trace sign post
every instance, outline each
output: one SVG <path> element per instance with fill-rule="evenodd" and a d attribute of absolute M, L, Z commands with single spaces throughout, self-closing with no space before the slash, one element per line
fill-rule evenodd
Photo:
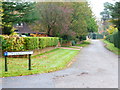
<path fill-rule="evenodd" d="M 29 54 L 29 70 L 31 70 L 31 54 Z"/>
<path fill-rule="evenodd" d="M 7 71 L 7 56 L 5 56 L 5 71 Z"/>
<path fill-rule="evenodd" d="M 23 52 L 4 52 L 5 60 L 5 71 L 8 71 L 7 62 L 7 56 L 14 55 L 23 55 L 28 54 L 29 55 L 28 58 L 29 59 L 28 64 L 28 70 L 31 70 L 31 54 L 33 54 L 33 51 L 25 51 Z"/>

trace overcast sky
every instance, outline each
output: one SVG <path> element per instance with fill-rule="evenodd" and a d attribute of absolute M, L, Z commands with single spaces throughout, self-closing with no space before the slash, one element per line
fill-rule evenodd
<path fill-rule="evenodd" d="M 113 3 L 120 0 L 87 0 L 90 2 L 92 9 L 93 12 L 97 18 L 98 18 L 102 17 L 100 16 L 100 12 L 103 11 L 104 7 L 103 5 L 106 1 L 107 2 Z"/>

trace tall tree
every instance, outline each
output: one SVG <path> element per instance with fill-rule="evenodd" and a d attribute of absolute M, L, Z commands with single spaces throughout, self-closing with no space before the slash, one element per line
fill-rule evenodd
<path fill-rule="evenodd" d="M 32 16 L 33 12 L 32 14 L 34 3 L 28 2 L 2 2 L 3 15 L 2 16 L 2 28 L 3 34 L 8 34 L 8 36 L 11 32 L 11 30 L 14 24 L 20 23 L 23 22 L 30 22 L 34 20 L 34 18 L 29 18 L 31 13 Z"/>
<path fill-rule="evenodd" d="M 53 3 L 45 2 L 47 3 L 43 2 L 45 3 L 38 3 L 37 6 L 38 11 L 39 9 L 40 24 L 42 24 L 45 28 L 46 26 L 46 31 L 48 35 L 59 36 L 61 35 L 59 34 L 67 33 L 68 29 L 68 26 L 70 22 L 69 22 L 71 17 L 70 16 L 71 10 L 68 8 L 60 5 L 60 3 Z"/>
<path fill-rule="evenodd" d="M 119 15 L 120 11 L 120 2 L 115 2 L 117 3 L 113 4 L 107 2 L 105 3 L 104 4 L 104 10 L 105 11 L 101 12 L 101 15 L 104 17 L 102 18 L 105 22 L 107 20 L 111 20 L 112 18 L 112 23 L 115 24 L 119 31 L 120 31 L 120 13 Z"/>

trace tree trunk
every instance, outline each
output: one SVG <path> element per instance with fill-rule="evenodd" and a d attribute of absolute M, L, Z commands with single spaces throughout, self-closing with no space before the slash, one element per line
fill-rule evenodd
<path fill-rule="evenodd" d="M 51 31 L 51 28 L 48 24 L 48 30 L 47 35 L 50 36 L 51 34 L 50 35 Z"/>

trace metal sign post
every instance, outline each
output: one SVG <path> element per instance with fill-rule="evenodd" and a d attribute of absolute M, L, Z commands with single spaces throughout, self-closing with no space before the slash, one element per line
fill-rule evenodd
<path fill-rule="evenodd" d="M 5 56 L 5 71 L 9 70 L 7 68 L 7 56 Z"/>
<path fill-rule="evenodd" d="M 31 70 L 31 55 L 30 53 L 28 59 L 29 57 L 29 70 Z"/>
<path fill-rule="evenodd" d="M 8 71 L 7 60 L 7 56 L 14 55 L 23 55 L 28 54 L 29 55 L 28 60 L 29 58 L 28 65 L 28 70 L 31 70 L 31 54 L 33 54 L 33 51 L 25 51 L 23 52 L 4 52 L 5 60 L 5 71 Z"/>

